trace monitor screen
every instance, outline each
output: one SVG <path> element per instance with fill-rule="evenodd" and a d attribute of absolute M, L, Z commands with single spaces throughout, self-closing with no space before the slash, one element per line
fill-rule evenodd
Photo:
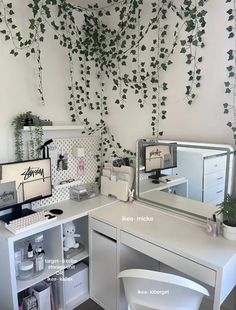
<path fill-rule="evenodd" d="M 145 153 L 145 172 L 149 172 L 171 168 L 173 168 L 177 166 L 177 143 L 171 143 L 167 144 L 157 143 L 158 144 L 146 146 L 144 151 Z"/>
<path fill-rule="evenodd" d="M 52 195 L 51 172 L 51 163 L 50 159 L 41 159 L 18 162 L 7 163 L 5 164 L 0 164 L 0 209 L 2 209 L 12 206 L 10 205 L 22 204 L 34 201 L 48 197 Z"/>

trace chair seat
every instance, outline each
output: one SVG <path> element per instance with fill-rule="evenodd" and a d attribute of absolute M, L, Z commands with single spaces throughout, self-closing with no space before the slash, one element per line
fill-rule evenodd
<path fill-rule="evenodd" d="M 124 284 L 125 294 L 129 306 L 129 310 L 198 310 L 202 301 L 204 295 L 209 296 L 209 292 L 202 286 L 188 279 L 171 274 L 141 269 L 129 269 L 119 273 L 118 278 L 122 278 Z"/>

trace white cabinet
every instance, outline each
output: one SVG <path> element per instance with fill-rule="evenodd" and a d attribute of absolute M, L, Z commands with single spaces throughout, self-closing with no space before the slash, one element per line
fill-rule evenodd
<path fill-rule="evenodd" d="M 117 279 L 116 281 L 117 273 L 117 251 L 116 232 L 116 228 L 92 218 L 91 217 L 90 228 L 90 294 L 91 298 L 105 309 L 108 310 L 115 310 L 117 302 Z"/>
<path fill-rule="evenodd" d="M 175 173 L 184 176 L 188 179 L 189 190 L 189 194 L 188 198 L 216 205 L 220 204 L 224 199 L 225 193 L 231 193 L 232 189 L 233 163 L 234 157 L 233 153 L 229 155 L 229 163 L 227 160 L 227 152 L 223 150 L 185 147 L 179 146 L 177 156 L 177 168 L 173 169 L 173 173 Z M 228 182 L 225 181 L 227 177 Z"/>
<path fill-rule="evenodd" d="M 63 224 L 67 222 L 64 219 L 63 223 L 55 222 L 38 227 L 22 234 L 14 235 L 9 232 L 4 228 L 2 222 L 0 225 L 0 247 L 1 251 L 0 260 L 0 272 L 2 281 L 0 289 L 0 298 L 1 302 L 0 309 L 9 310 L 18 310 L 18 299 L 23 293 L 23 291 L 44 280 L 49 280 L 49 282 L 57 291 L 57 296 L 54 296 L 55 307 L 59 310 L 71 310 L 75 307 L 65 304 L 64 295 L 64 272 L 65 268 L 73 268 L 73 265 L 88 257 L 88 216 L 82 216 L 77 218 L 73 218 L 76 228 L 76 232 L 82 236 L 79 241 L 83 246 L 78 254 L 68 259 L 64 258 L 63 243 Z M 45 269 L 38 273 L 34 272 L 34 274 L 27 279 L 21 280 L 16 276 L 14 254 L 15 249 L 23 248 L 26 253 L 28 244 L 32 242 L 39 234 L 43 234 L 43 246 L 45 253 Z M 82 302 L 89 298 L 88 290 L 86 296 L 82 296 L 78 290 L 78 297 L 73 306 L 77 306 Z M 72 219 L 68 218 L 68 222 Z"/>

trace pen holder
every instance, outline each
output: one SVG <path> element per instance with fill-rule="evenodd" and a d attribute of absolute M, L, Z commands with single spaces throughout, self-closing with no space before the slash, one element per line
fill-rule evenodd
<path fill-rule="evenodd" d="M 216 237 L 219 235 L 220 235 L 221 228 L 221 224 L 220 221 L 215 221 L 211 219 L 207 219 L 207 232 L 209 236 Z"/>

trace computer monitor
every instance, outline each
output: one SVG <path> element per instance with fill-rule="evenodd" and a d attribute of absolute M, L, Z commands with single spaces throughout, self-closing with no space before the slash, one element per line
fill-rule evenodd
<path fill-rule="evenodd" d="M 48 159 L 40 159 L 17 162 L 13 162 L 2 164 L 0 164 L 0 211 L 11 208 L 13 212 L 6 215 L 1 216 L 0 220 L 7 221 L 33 213 L 35 212 L 30 209 L 21 208 L 23 204 L 30 203 L 37 200 L 52 196 L 51 164 L 51 161 L 49 157 Z"/>
<path fill-rule="evenodd" d="M 153 183 L 158 183 L 161 176 L 161 171 L 165 169 L 173 168 L 177 167 L 177 143 L 156 143 L 152 145 L 145 146 L 144 151 L 145 167 L 145 171 L 146 173 L 150 172 L 154 172 L 156 173 L 151 175 L 148 177 L 154 179 Z"/>

